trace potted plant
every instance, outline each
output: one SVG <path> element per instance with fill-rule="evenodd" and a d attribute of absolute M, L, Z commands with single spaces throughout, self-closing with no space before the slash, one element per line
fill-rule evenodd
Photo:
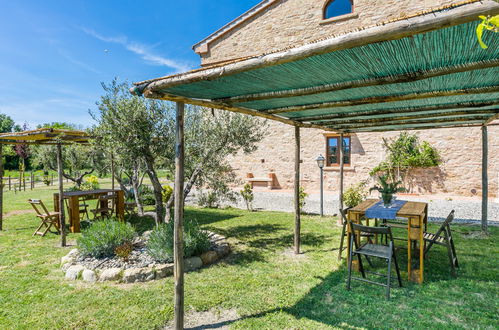
<path fill-rule="evenodd" d="M 375 186 L 370 188 L 370 192 L 375 190 L 381 193 L 381 197 L 383 201 L 384 207 L 390 207 L 393 199 L 393 195 L 398 192 L 404 192 L 407 190 L 399 185 L 403 184 L 401 181 L 393 182 L 388 182 L 388 175 L 385 174 L 378 177 L 378 181 L 381 187 Z"/>

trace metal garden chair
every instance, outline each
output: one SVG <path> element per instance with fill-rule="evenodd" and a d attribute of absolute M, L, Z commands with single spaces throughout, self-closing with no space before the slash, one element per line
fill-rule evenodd
<path fill-rule="evenodd" d="M 37 217 L 41 219 L 41 223 L 39 227 L 34 232 L 33 236 L 37 235 L 44 236 L 50 229 L 53 224 L 58 234 L 60 233 L 59 226 L 59 212 L 49 212 L 48 210 L 42 201 L 38 199 L 29 199 L 27 203 L 30 203 L 34 209 Z M 39 231 L 44 227 L 46 228 L 42 231 Z"/>
<path fill-rule="evenodd" d="M 452 210 L 437 232 L 434 234 L 425 231 L 423 236 L 425 243 L 424 256 L 426 258 L 429 251 L 434 244 L 440 245 L 446 247 L 447 249 L 449 259 L 451 268 L 451 272 L 453 276 L 457 276 L 456 270 L 459 266 L 451 230 L 450 225 L 454 218 L 454 212 L 456 211 Z"/>
<path fill-rule="evenodd" d="M 350 251 L 348 263 L 348 269 L 347 290 L 351 290 L 351 279 L 353 279 L 369 283 L 386 287 L 386 296 L 388 300 L 390 297 L 391 281 L 392 259 L 394 261 L 399 286 L 402 287 L 402 283 L 399 269 L 395 253 L 392 233 L 390 227 L 370 227 L 350 222 L 350 227 L 352 234 L 350 237 Z M 387 280 L 386 284 L 381 282 L 371 281 L 366 278 L 366 272 L 363 267 L 361 256 L 381 258 L 387 261 L 388 265 L 388 270 L 387 275 L 374 272 L 368 272 L 376 275 L 385 277 L 386 275 Z M 369 243 L 359 246 L 355 237 L 357 232 L 363 232 L 375 235 L 386 235 L 389 239 L 388 245 L 375 244 Z M 352 260 L 355 255 L 358 257 L 359 269 L 362 275 L 362 278 L 352 276 Z"/>

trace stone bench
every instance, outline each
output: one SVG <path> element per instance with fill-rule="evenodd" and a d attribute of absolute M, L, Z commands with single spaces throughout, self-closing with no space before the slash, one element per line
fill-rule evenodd
<path fill-rule="evenodd" d="M 251 173 L 247 173 L 247 181 L 251 186 L 252 190 L 254 188 L 255 184 L 262 184 L 266 186 L 270 190 L 278 188 L 277 179 L 277 178 L 274 172 L 270 172 L 267 177 L 254 177 L 253 173 L 249 172 Z"/>

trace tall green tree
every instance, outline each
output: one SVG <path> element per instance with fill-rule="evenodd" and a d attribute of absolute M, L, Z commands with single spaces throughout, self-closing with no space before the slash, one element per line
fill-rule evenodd
<path fill-rule="evenodd" d="M 132 160 L 142 160 L 147 174 L 151 180 L 155 196 L 157 221 L 169 220 L 170 209 L 173 205 L 173 195 L 166 202 L 166 213 L 162 201 L 162 188 L 156 170 L 159 166 L 169 171 L 169 177 L 173 177 L 175 166 L 175 108 L 172 103 L 146 99 L 129 94 L 127 83 L 120 83 L 116 79 L 109 84 L 103 84 L 104 94 L 98 104 L 98 112 L 92 114 L 98 124 L 95 129 L 95 134 L 101 137 L 100 142 L 106 149 L 112 149 L 124 159 L 129 168 L 133 164 Z M 228 162 L 228 157 L 240 153 L 249 153 L 255 150 L 259 141 L 263 138 L 267 123 L 260 119 L 240 114 L 192 106 L 187 106 L 185 116 L 185 171 L 187 180 L 184 186 L 184 199 L 188 196 L 193 187 L 207 188 L 225 196 L 231 196 L 230 184 L 237 181 L 232 168 Z"/>
<path fill-rule="evenodd" d="M 100 137 L 99 142 L 105 150 L 109 152 L 113 151 L 118 160 L 122 160 L 121 165 L 125 167 L 127 172 L 132 173 L 137 171 L 140 165 L 134 161 L 140 161 L 153 186 L 155 201 L 156 221 L 159 223 L 164 215 L 164 207 L 162 201 L 162 186 L 159 180 L 156 169 L 159 158 L 173 141 L 171 109 L 171 104 L 164 102 L 149 100 L 131 95 L 128 90 L 128 84 L 114 79 L 111 83 L 107 84 L 102 83 L 104 93 L 97 104 L 99 111 L 90 113 L 99 124 L 95 127 L 95 133 Z M 136 196 L 139 191 L 134 189 Z"/>

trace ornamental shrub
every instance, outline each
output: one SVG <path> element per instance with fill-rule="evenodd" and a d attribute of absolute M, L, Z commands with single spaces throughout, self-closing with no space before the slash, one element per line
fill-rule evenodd
<path fill-rule="evenodd" d="M 361 203 L 366 197 L 367 196 L 366 185 L 366 181 L 363 181 L 359 183 L 351 186 L 346 189 L 343 195 L 343 201 L 345 206 L 351 208 L 349 207 L 354 207 Z"/>
<path fill-rule="evenodd" d="M 169 185 L 165 185 L 164 187 L 163 185 L 162 197 L 163 203 L 167 203 L 173 193 L 173 188 Z"/>
<path fill-rule="evenodd" d="M 90 256 L 98 258 L 111 257 L 115 255 L 116 248 L 126 243 L 131 243 L 136 234 L 135 229 L 128 223 L 121 222 L 116 219 L 107 219 L 94 222 L 90 227 L 82 231 L 82 235 L 77 240 L 78 248 L 83 256 Z"/>
<path fill-rule="evenodd" d="M 384 147 L 387 152 L 387 156 L 386 159 L 376 166 L 370 173 L 371 176 L 375 176 L 384 173 L 388 174 L 391 179 L 398 178 L 412 168 L 431 167 L 440 165 L 441 159 L 438 151 L 426 141 L 420 142 L 418 135 L 405 132 L 403 132 L 395 139 L 390 140 L 383 138 Z"/>
<path fill-rule="evenodd" d="M 139 195 L 144 206 L 145 205 L 155 205 L 155 199 L 153 190 L 148 186 L 146 185 L 142 185 L 140 188 Z"/>
<path fill-rule="evenodd" d="M 158 262 L 173 262 L 174 248 L 174 225 L 173 221 L 168 222 L 170 223 L 162 224 L 154 229 L 150 236 L 147 246 L 147 252 L 152 258 Z M 209 250 L 211 243 L 207 233 L 201 230 L 201 229 L 197 222 L 191 220 L 184 223 L 184 257 L 190 257 L 194 255 L 198 255 Z"/>
<path fill-rule="evenodd" d="M 254 199 L 253 189 L 252 188 L 251 184 L 248 183 L 244 185 L 243 190 L 240 191 L 240 194 L 245 202 L 248 212 L 253 210 L 252 203 Z"/>

